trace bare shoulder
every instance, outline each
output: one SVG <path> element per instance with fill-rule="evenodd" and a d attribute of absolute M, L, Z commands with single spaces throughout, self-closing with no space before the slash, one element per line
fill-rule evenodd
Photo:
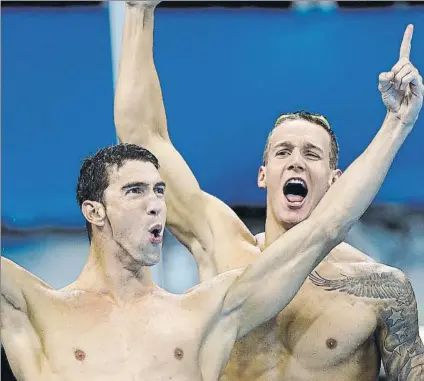
<path fill-rule="evenodd" d="M 200 283 L 184 292 L 185 297 L 202 297 L 206 294 L 210 294 L 219 293 L 222 291 L 226 291 L 239 275 L 240 276 L 246 268 L 239 268 L 237 269 L 230 270 L 220 274 L 207 281 Z"/>
<path fill-rule="evenodd" d="M 388 279 L 395 279 L 401 282 L 409 282 L 407 277 L 400 269 L 383 264 L 376 261 L 372 258 L 356 248 L 346 243 L 342 243 L 335 248 L 334 250 L 337 263 L 342 272 L 354 276 L 377 279 L 381 278 Z"/>
<path fill-rule="evenodd" d="M 191 307 L 195 306 L 199 307 L 201 310 L 210 314 L 221 310 L 223 301 L 229 289 L 234 282 L 243 272 L 245 268 L 241 268 L 228 271 L 220 274 L 207 281 L 201 283 L 189 289 L 181 296 L 183 304 Z"/>
<path fill-rule="evenodd" d="M 376 261 L 372 258 L 360 250 L 347 243 L 343 242 L 335 247 L 332 252 L 336 256 L 338 261 L 342 262 L 351 263 L 376 263 Z"/>
<path fill-rule="evenodd" d="M 330 271 L 321 271 L 318 267 L 309 277 L 310 281 L 315 285 L 327 291 L 336 291 L 360 298 L 364 300 L 367 299 L 382 306 L 400 298 L 406 297 L 410 297 L 412 291 L 412 287 L 406 275 L 399 269 L 379 263 L 364 255 L 356 255 L 357 253 L 352 252 L 353 257 L 348 258 L 351 260 L 344 259 L 340 261 L 337 260 L 332 263 Z"/>
<path fill-rule="evenodd" d="M 401 293 L 412 291 L 412 287 L 407 277 L 403 271 L 397 268 L 376 262 L 372 261 L 365 261 L 352 264 L 351 266 L 355 269 L 356 276 L 361 278 L 370 287 L 374 287 L 378 292 L 378 287 L 385 290 L 385 293 L 377 292 L 375 296 L 377 296 L 382 299 L 387 299 L 398 298 Z"/>

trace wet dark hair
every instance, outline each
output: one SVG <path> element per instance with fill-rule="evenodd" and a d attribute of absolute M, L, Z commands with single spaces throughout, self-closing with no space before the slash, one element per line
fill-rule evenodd
<path fill-rule="evenodd" d="M 263 165 L 267 165 L 270 146 L 270 140 L 273 132 L 275 128 L 279 126 L 283 123 L 288 120 L 305 120 L 314 124 L 318 125 L 322 127 L 326 130 L 330 137 L 330 169 L 336 169 L 338 164 L 339 147 L 337 141 L 337 139 L 331 127 L 329 122 L 325 116 L 320 114 L 314 114 L 304 110 L 300 110 L 293 113 L 288 113 L 280 115 L 276 121 L 273 128 L 270 132 L 267 139 L 263 156 Z"/>
<path fill-rule="evenodd" d="M 86 157 L 82 162 L 79 175 L 76 192 L 76 197 L 78 204 L 81 208 L 84 201 L 89 200 L 104 203 L 104 190 L 108 187 L 109 183 L 108 169 L 115 166 L 117 169 L 123 166 L 124 163 L 129 160 L 135 160 L 152 163 L 159 170 L 159 163 L 156 157 L 148 150 L 136 145 L 124 143 L 103 148 L 98 151 L 92 156 Z M 91 242 L 92 229 L 91 225 L 87 220 L 86 225 L 89 239 Z"/>

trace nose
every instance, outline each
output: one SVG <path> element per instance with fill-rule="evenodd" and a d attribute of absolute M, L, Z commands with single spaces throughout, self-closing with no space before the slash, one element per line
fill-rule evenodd
<path fill-rule="evenodd" d="M 305 171 L 305 164 L 303 160 L 302 156 L 299 150 L 295 149 L 292 153 L 290 157 L 290 161 L 288 166 L 287 169 L 290 170 L 297 172 L 301 172 Z"/>
<path fill-rule="evenodd" d="M 163 208 L 162 203 L 158 200 L 153 200 L 155 199 L 151 200 L 150 200 L 147 206 L 147 214 L 153 216 L 158 216 L 161 212 Z"/>

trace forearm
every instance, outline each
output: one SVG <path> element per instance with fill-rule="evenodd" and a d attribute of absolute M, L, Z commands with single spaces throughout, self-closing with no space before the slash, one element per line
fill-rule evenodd
<path fill-rule="evenodd" d="M 404 126 L 393 114 L 388 114 L 381 128 L 373 140 L 361 156 L 354 161 L 345 172 L 327 192 L 310 217 L 316 218 L 329 227 L 329 234 L 344 237 L 355 222 L 361 217 L 372 201 L 380 188 L 396 154 L 411 130 L 412 126 Z"/>
<path fill-rule="evenodd" d="M 154 63 L 153 52 L 154 7 L 138 5 L 132 6 L 125 4 L 125 17 L 121 55 L 115 98 L 115 122 L 118 137 L 120 141 L 146 146 L 151 136 L 168 138 L 165 112 L 159 80 Z"/>
<path fill-rule="evenodd" d="M 265 249 L 261 255 L 252 264 L 247 267 L 229 289 L 224 302 L 223 313 L 227 314 L 240 309 L 242 326 L 239 332 L 239 337 L 245 334 L 251 329 L 273 317 L 289 303 L 298 291 L 307 277 L 320 261 L 337 243 L 327 236 L 327 231 L 323 225 L 311 219 L 307 219 L 291 229 Z"/>

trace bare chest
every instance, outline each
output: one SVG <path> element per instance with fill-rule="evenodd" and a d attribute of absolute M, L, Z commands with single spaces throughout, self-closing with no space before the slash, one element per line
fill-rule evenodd
<path fill-rule="evenodd" d="M 310 366 L 318 368 L 322 366 L 339 364 L 349 359 L 369 341 L 373 341 L 377 323 L 375 307 L 364 300 L 337 292 L 329 292 L 318 289 L 307 282 L 299 294 L 294 298 L 292 302 L 278 317 L 276 326 L 282 345 L 288 352 L 301 361 L 305 360 Z"/>
<path fill-rule="evenodd" d="M 374 334 L 377 324 L 375 309 L 373 305 L 368 304 L 359 298 L 336 292 L 328 292 L 320 289 L 307 280 L 291 303 L 275 318 L 260 327 L 237 343 L 222 380 L 282 380 L 311 381 L 332 378 L 344 380 L 341 375 L 346 373 L 346 381 L 374 380 L 379 361 L 374 340 Z"/>
<path fill-rule="evenodd" d="M 138 381 L 147 380 L 159 380 L 171 377 L 176 380 L 184 379 L 189 375 L 195 379 L 198 372 L 197 361 L 201 340 L 203 326 L 186 311 L 169 306 L 165 307 L 151 304 L 146 314 L 146 306 L 141 307 L 133 306 L 127 309 L 116 310 L 100 304 L 99 305 L 83 306 L 56 305 L 52 314 L 43 313 L 36 319 L 45 354 L 46 362 L 44 369 L 46 375 L 42 380 L 48 380 L 50 375 L 56 375 L 51 379 L 76 380 L 109 380 L 113 379 Z"/>

